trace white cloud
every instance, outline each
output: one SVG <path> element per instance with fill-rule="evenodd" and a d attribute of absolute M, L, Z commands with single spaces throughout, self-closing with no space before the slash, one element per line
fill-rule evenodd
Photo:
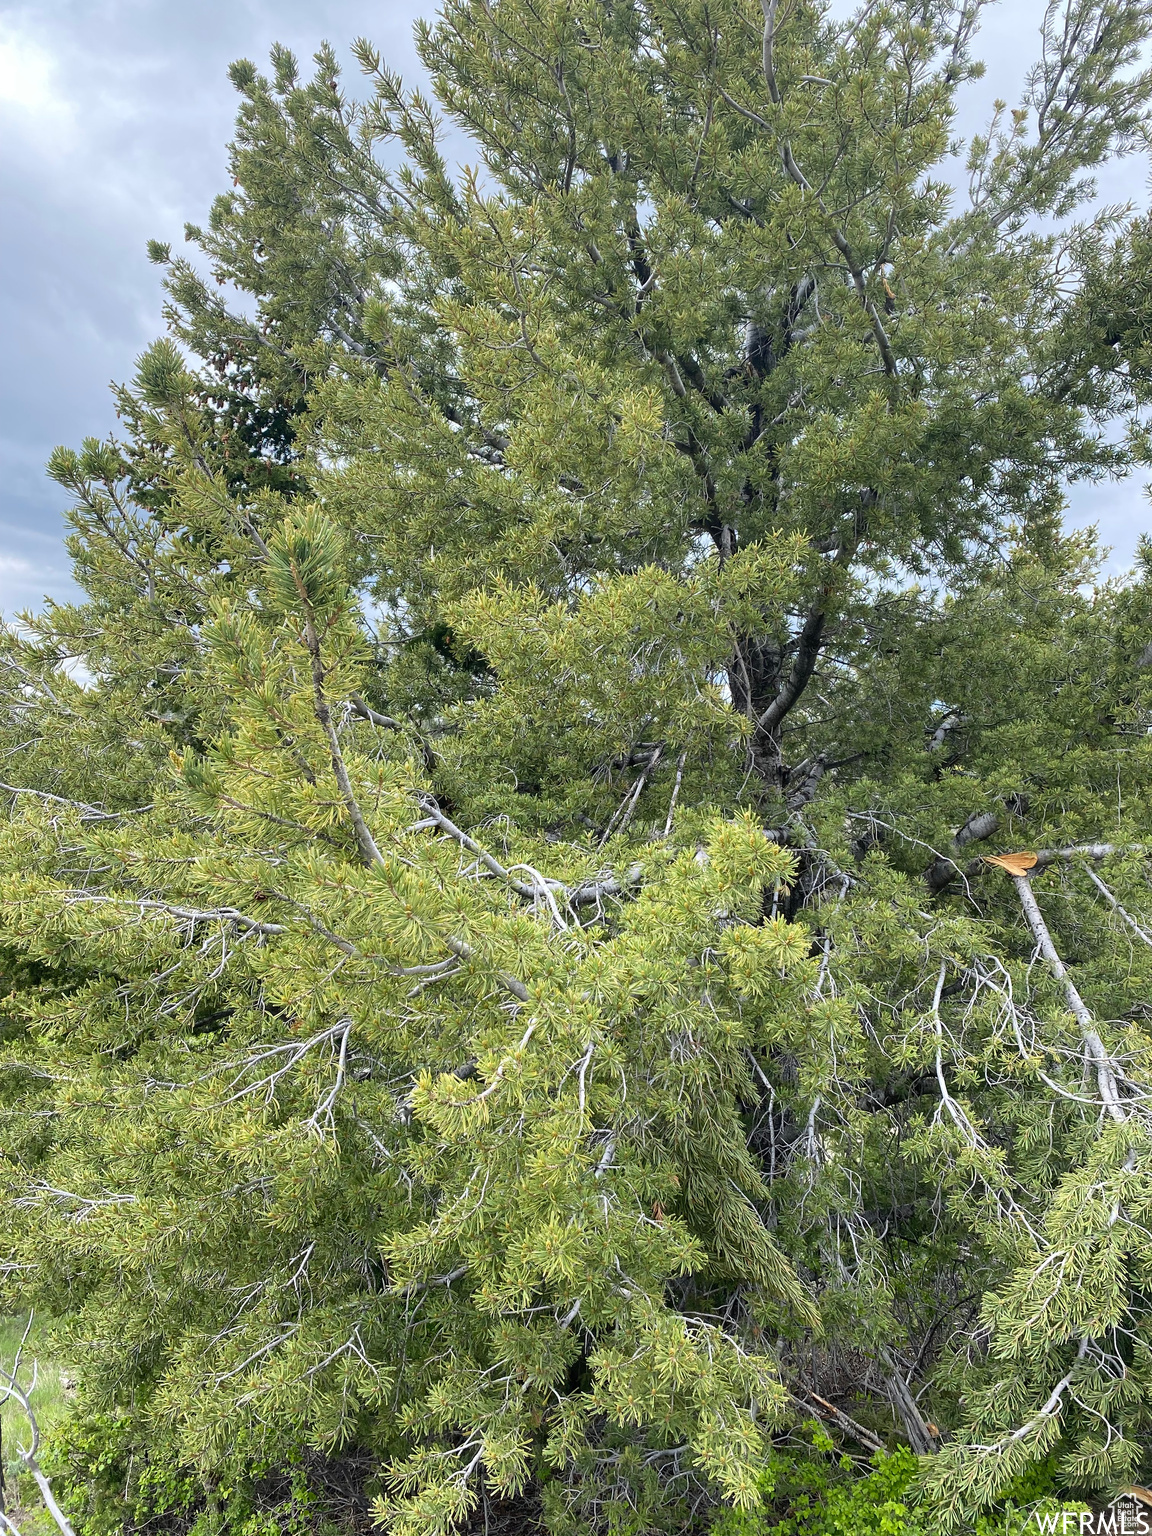
<path fill-rule="evenodd" d="M 0 20 L 0 118 L 4 121 L 7 132 L 35 147 L 38 155 L 63 149 L 75 140 L 76 111 L 63 84 L 58 62 L 50 50 L 27 31 Z"/>
<path fill-rule="evenodd" d="M 0 24 L 0 102 L 36 113 L 52 110 L 60 101 L 54 86 L 56 72 L 53 58 L 46 49 L 10 25 Z"/>

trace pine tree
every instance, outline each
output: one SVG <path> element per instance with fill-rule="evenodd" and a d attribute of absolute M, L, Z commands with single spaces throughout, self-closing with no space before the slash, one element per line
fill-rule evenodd
<path fill-rule="evenodd" d="M 1151 1474 L 1148 1049 L 1152 546 L 1127 582 L 1100 581 L 1092 540 L 1062 532 L 1063 485 L 1147 462 L 1147 221 L 1083 213 L 1096 165 L 1143 142 L 1152 81 L 1137 65 L 1152 19 L 1144 0 L 1074 0 L 1049 10 L 1023 104 L 969 145 L 966 201 L 944 179 L 980 7 L 876 5 L 841 23 L 817 7 L 451 1 L 417 37 L 441 109 L 471 137 L 480 168 L 451 172 L 434 107 L 358 42 L 368 99 L 346 97 L 328 48 L 309 82 L 281 49 L 268 79 L 241 62 L 232 188 L 192 239 L 211 274 L 162 247 L 170 326 L 119 398 L 125 439 L 56 453 L 51 472 L 76 494 L 72 551 L 88 601 L 28 619 L 3 650 L 8 813 L 1 846 L 10 1295 L 50 1312 L 79 1388 L 57 1446 L 58 1477 L 92 1533 L 199 1515 L 203 1532 L 326 1516 L 322 1457 L 368 1460 L 380 1519 L 398 1536 L 448 1533 L 491 1497 L 537 1499 L 552 1533 L 691 1531 L 717 1516 L 766 1530 L 794 1428 L 813 1418 L 858 1460 L 903 1442 L 920 1458 L 913 1492 L 928 1530 L 963 1529 L 1041 1485 L 1084 1497 Z M 883 1467 L 840 1507 L 890 1498 Z"/>

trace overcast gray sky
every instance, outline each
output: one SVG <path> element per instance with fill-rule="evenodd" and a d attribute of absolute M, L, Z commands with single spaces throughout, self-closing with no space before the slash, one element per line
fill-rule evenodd
<path fill-rule="evenodd" d="M 275 40 L 307 57 L 326 38 L 346 57 L 348 41 L 365 33 L 408 78 L 417 72 L 410 31 L 413 17 L 434 7 L 417 0 L 38 0 L 33 4 L 0 0 L 0 332 L 4 344 L 0 384 L 0 612 L 39 606 L 45 594 L 62 597 L 71 591 L 61 515 L 66 499 L 44 476 L 43 464 L 54 445 L 106 434 L 115 424 L 107 384 L 130 376 L 134 358 L 161 329 L 159 276 L 143 249 L 149 236 L 180 242 L 185 220 L 203 220 L 212 196 L 226 185 L 224 163 L 236 98 L 225 77 L 228 62 L 243 55 L 262 63 Z M 989 67 L 965 115 L 967 130 L 977 124 L 995 94 L 1015 100 L 1026 65 L 1036 52 L 1042 0 L 1003 0 L 988 16 L 978 51 Z M 1119 566 L 1127 563 L 1140 531 L 1152 524 L 1139 482 L 1073 490 L 1073 521 L 1096 521 Z M 1100 190 L 1109 200 L 1145 199 L 1146 166 L 1131 160 L 1103 176 Z"/>

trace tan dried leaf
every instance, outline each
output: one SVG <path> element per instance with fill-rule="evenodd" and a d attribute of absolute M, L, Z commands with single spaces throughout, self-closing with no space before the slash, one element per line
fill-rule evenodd
<path fill-rule="evenodd" d="M 1022 877 L 1038 863 L 1037 855 L 1033 852 L 1022 851 L 1005 855 L 991 855 L 985 856 L 983 862 L 1001 867 L 1014 877 Z"/>

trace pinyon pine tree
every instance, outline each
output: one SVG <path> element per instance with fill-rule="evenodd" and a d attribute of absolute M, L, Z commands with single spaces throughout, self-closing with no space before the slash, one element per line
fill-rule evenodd
<path fill-rule="evenodd" d="M 368 89 L 347 96 L 327 47 L 306 81 L 288 52 L 231 70 L 241 101 L 229 190 L 183 260 L 160 244 L 169 326 L 119 397 L 122 437 L 55 453 L 50 473 L 73 494 L 71 551 L 86 600 L 29 617 L 3 639 L 0 945 L 7 980 L 2 1055 L 8 1298 L 50 1316 L 76 1391 L 51 1453 L 78 1533 L 305 1531 L 355 1519 L 364 1499 L 393 1536 L 439 1536 L 513 1508 L 524 1529 L 576 1533 L 1001 1530 L 1037 1497 L 1096 1498 L 1152 1474 L 1152 545 L 1128 580 L 1101 581 L 1091 539 L 1062 532 L 1064 486 L 1147 462 L 1152 358 L 1152 233 L 1144 213 L 1084 214 L 1095 167 L 1146 142 L 1150 0 L 1055 0 L 1021 102 L 958 153 L 953 114 L 971 79 L 980 0 L 876 0 L 845 21 L 806 0 L 451 0 L 416 36 L 438 107 L 355 44 Z M 476 164 L 453 170 L 438 113 Z"/>

